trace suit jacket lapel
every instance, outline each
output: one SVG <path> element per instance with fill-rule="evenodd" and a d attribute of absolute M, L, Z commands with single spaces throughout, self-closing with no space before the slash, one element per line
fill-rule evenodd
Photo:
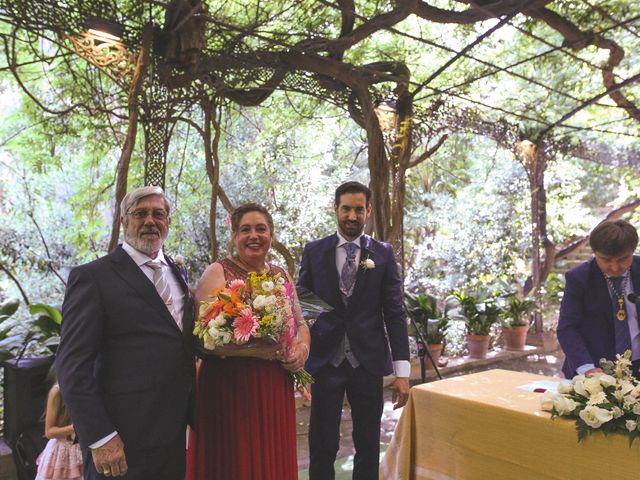
<path fill-rule="evenodd" d="M 169 256 L 165 255 L 165 259 L 167 263 L 170 267 L 174 275 L 178 280 L 184 294 L 188 294 L 188 286 L 181 270 L 174 262 Z"/>
<path fill-rule="evenodd" d="M 156 309 L 160 315 L 170 322 L 179 331 L 180 331 L 173 317 L 160 297 L 154 285 L 142 271 L 141 269 L 125 251 L 120 246 L 113 252 L 112 261 L 118 265 L 114 269 L 117 274 L 134 290 L 146 301 Z"/>
<path fill-rule="evenodd" d="M 333 298 L 331 303 L 334 308 L 340 308 L 344 307 L 339 287 L 339 275 L 336 266 L 336 248 L 338 241 L 336 233 L 327 239 L 323 255 L 323 259 L 322 263 L 324 267 L 327 284 L 330 288 L 330 292 Z"/>
<path fill-rule="evenodd" d="M 189 288 L 185 277 L 182 270 L 177 266 L 169 256 L 165 255 L 165 259 L 176 277 L 182 289 L 184 297 L 183 298 L 183 308 L 182 323 L 183 329 L 182 333 L 185 334 L 189 333 L 192 329 L 193 313 L 190 307 L 191 298 Z"/>
<path fill-rule="evenodd" d="M 363 290 L 367 282 L 366 278 L 367 270 L 360 266 L 364 260 L 372 257 L 373 253 L 371 249 L 371 237 L 365 234 L 360 238 L 360 265 L 357 265 L 356 279 L 352 295 L 350 304 L 354 303 L 353 301 Z"/>

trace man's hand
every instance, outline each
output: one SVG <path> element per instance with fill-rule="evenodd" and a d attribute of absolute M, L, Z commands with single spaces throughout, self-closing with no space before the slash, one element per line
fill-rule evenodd
<path fill-rule="evenodd" d="M 96 469 L 99 474 L 109 477 L 123 476 L 127 473 L 128 467 L 125 456 L 124 445 L 118 434 L 102 446 L 91 450 L 94 464 Z"/>
<path fill-rule="evenodd" d="M 585 372 L 584 374 L 586 377 L 590 377 L 600 373 L 603 373 L 603 370 L 600 368 L 595 367 L 597 368 L 593 368 Z"/>
<path fill-rule="evenodd" d="M 408 378 L 396 378 L 392 385 L 393 394 L 392 395 L 392 399 L 394 406 L 394 410 L 402 407 L 407 403 L 409 395 L 409 391 L 410 387 Z"/>

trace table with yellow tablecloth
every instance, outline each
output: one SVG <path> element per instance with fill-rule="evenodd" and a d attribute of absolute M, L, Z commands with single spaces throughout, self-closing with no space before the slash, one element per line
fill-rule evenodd
<path fill-rule="evenodd" d="M 626 436 L 618 434 L 605 436 L 599 432 L 578 443 L 574 420 L 563 418 L 550 419 L 550 413 L 541 411 L 540 398 L 542 394 L 517 388 L 537 382 L 561 380 L 537 375 L 496 369 L 412 387 L 409 400 L 399 420 L 389 447 L 380 466 L 380 479 L 419 480 L 572 480 L 616 480 L 640 478 L 640 440 L 630 447 Z"/>

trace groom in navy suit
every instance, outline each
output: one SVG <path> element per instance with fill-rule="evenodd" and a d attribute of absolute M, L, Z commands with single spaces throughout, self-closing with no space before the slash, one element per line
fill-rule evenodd
<path fill-rule="evenodd" d="M 83 451 L 85 480 L 112 477 L 140 480 L 183 480 L 185 468 L 185 441 L 195 376 L 192 336 L 194 312 L 184 270 L 161 251 L 170 225 L 170 205 L 160 187 L 142 187 L 129 192 L 121 203 L 121 216 L 125 242 L 110 254 L 72 270 L 65 293 L 61 341 L 56 360 L 56 368 L 61 392 Z"/>
<path fill-rule="evenodd" d="M 334 208 L 338 225 L 337 233 L 306 245 L 302 258 L 298 286 L 311 291 L 334 308 L 319 316 L 311 328 L 311 351 L 305 367 L 314 377 L 309 434 L 310 460 L 310 480 L 331 480 L 335 478 L 334 464 L 339 446 L 339 436 L 342 408 L 345 392 L 351 407 L 355 453 L 353 480 L 370 480 L 378 478 L 380 424 L 383 407 L 383 376 L 393 373 L 397 376 L 393 384 L 395 408 L 403 406 L 408 398 L 410 369 L 407 327 L 402 297 L 402 283 L 391 246 L 373 239 L 364 233 L 364 225 L 371 212 L 371 190 L 357 182 L 348 182 L 338 187 L 335 193 Z"/>
<path fill-rule="evenodd" d="M 630 292 L 640 296 L 640 257 L 633 255 L 638 243 L 638 235 L 635 227 L 623 220 L 602 222 L 590 234 L 589 241 L 595 257 L 567 272 L 564 294 L 561 304 L 557 335 L 566 358 L 562 371 L 568 379 L 578 374 L 590 375 L 602 371 L 598 366 L 599 359 L 615 360 L 616 355 L 630 349 L 632 353 L 632 369 L 637 378 L 640 364 L 640 331 L 636 304 L 627 299 Z"/>

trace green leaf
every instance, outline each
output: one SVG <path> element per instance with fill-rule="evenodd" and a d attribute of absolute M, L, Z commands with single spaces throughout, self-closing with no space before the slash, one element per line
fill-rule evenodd
<path fill-rule="evenodd" d="M 0 305 L 0 322 L 11 316 L 18 310 L 20 303 L 19 299 L 12 299 L 14 300 L 9 300 L 1 304 Z"/>
<path fill-rule="evenodd" d="M 23 343 L 23 337 L 20 335 L 12 335 L 0 341 L 0 352 L 8 352 L 14 349 L 21 347 Z M 14 355 L 10 355 L 12 356 L 8 358 L 10 358 Z"/>
<path fill-rule="evenodd" d="M 29 310 L 32 315 L 41 314 L 39 315 L 48 317 L 58 325 L 61 325 L 62 321 L 62 315 L 60 311 L 56 307 L 45 304 L 39 303 L 37 304 L 32 304 L 29 306 Z"/>
<path fill-rule="evenodd" d="M 576 429 L 578 436 L 578 442 L 582 441 L 589 435 L 590 431 L 589 426 L 580 419 L 579 418 L 576 422 Z"/>

